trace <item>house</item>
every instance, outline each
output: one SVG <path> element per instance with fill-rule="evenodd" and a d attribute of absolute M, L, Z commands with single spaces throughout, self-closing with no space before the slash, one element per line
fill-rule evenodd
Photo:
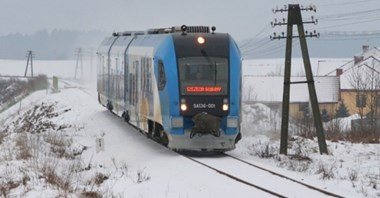
<path fill-rule="evenodd" d="M 351 59 L 310 59 L 311 63 L 320 110 L 326 110 L 330 117 L 335 117 L 336 110 L 341 103 L 345 104 L 351 114 L 367 115 L 379 117 L 380 113 L 380 48 L 374 48 L 370 49 L 368 46 L 363 46 L 363 50 L 360 54 Z M 273 108 L 280 108 L 282 102 L 284 66 L 284 59 L 264 59 L 262 60 L 247 60 L 243 61 L 243 102 L 248 103 L 263 103 Z M 307 84 L 292 84 L 290 90 L 290 116 L 298 118 L 303 116 L 308 112 L 309 102 L 309 94 Z M 292 59 L 292 73 L 291 82 L 302 81 L 306 80 L 302 58 Z"/>
<path fill-rule="evenodd" d="M 380 48 L 374 48 L 371 49 L 367 46 L 363 46 L 363 50 L 361 54 L 355 57 L 351 60 L 337 68 L 325 74 L 324 76 L 330 76 L 335 74 L 340 77 L 340 99 L 348 108 L 351 115 L 356 113 L 363 116 L 380 117 Z"/>
<path fill-rule="evenodd" d="M 273 109 L 277 109 L 281 108 L 283 93 L 283 88 L 284 78 L 281 76 L 257 76 L 245 75 L 243 78 L 243 90 L 246 90 L 243 94 L 243 102 L 248 104 L 259 103 L 265 104 Z M 316 91 L 320 109 L 325 109 L 330 114 L 334 113 L 339 101 L 339 77 L 333 76 L 326 76 L 322 77 L 314 77 Z M 289 107 L 290 116 L 294 118 L 302 118 L 309 113 L 309 93 L 307 83 L 301 84 L 292 84 L 290 90 L 290 103 Z M 291 82 L 296 82 L 305 81 L 306 77 L 291 77 Z"/>

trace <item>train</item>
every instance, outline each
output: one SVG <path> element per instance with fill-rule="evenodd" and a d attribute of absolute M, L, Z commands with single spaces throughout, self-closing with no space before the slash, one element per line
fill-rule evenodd
<path fill-rule="evenodd" d="M 216 28 L 207 26 L 189 26 L 183 25 L 164 28 L 153 28 L 142 31 L 133 31 L 115 32 L 103 40 L 97 50 L 97 90 L 99 103 L 150 137 L 173 150 L 180 151 L 213 151 L 222 152 L 233 150 L 242 136 L 240 131 L 241 111 L 241 56 L 238 46 L 230 34 L 215 32 Z"/>

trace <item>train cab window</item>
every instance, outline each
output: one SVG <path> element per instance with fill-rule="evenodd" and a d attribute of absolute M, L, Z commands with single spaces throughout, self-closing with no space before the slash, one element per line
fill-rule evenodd
<path fill-rule="evenodd" d="M 179 64 L 179 73 L 181 94 L 186 95 L 213 95 L 218 94 L 223 95 L 228 94 L 228 88 L 229 70 L 228 59 L 224 58 L 216 57 L 183 57 L 178 60 Z"/>
<path fill-rule="evenodd" d="M 166 84 L 166 77 L 163 61 L 161 60 L 159 60 L 158 65 L 158 88 L 159 90 L 163 90 L 165 88 Z"/>

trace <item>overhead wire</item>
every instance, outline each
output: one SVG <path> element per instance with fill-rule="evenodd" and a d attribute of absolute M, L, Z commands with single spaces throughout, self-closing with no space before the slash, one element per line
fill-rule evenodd
<path fill-rule="evenodd" d="M 355 12 L 347 13 L 343 13 L 328 15 L 323 15 L 318 17 L 319 22 L 323 21 L 324 22 L 331 22 L 338 21 L 336 22 L 343 21 L 351 21 L 347 23 L 342 23 L 331 25 L 331 24 L 326 26 L 318 27 L 318 29 L 323 29 L 340 27 L 358 24 L 361 24 L 370 22 L 379 21 L 380 19 L 380 9 L 372 9 L 368 10 L 363 10 Z"/>
<path fill-rule="evenodd" d="M 338 24 L 333 25 L 329 25 L 316 28 L 316 30 L 323 30 L 340 27 L 373 22 L 380 21 L 380 9 L 368 9 L 355 12 L 339 13 L 337 14 L 323 15 L 318 18 L 320 24 L 321 21 L 326 22 L 338 22 Z M 267 32 L 270 26 L 271 25 L 267 25 L 253 37 L 241 45 L 240 45 L 243 56 L 244 55 L 264 57 L 270 55 L 275 54 L 279 52 L 279 50 L 284 50 L 285 46 L 278 42 L 273 44 L 268 38 L 256 39 L 261 35 Z M 322 35 L 320 39 L 325 40 L 333 39 L 338 40 L 349 40 L 378 38 L 380 38 L 380 33 L 374 33 L 369 31 L 361 34 L 339 34 L 335 35 L 328 32 L 325 33 L 326 37 Z M 357 1 L 352 1 L 341 4 L 342 3 L 336 4 L 335 3 L 318 5 L 323 7 L 338 6 L 343 6 L 357 4 L 371 1 L 373 0 L 359 0 Z M 346 23 L 340 23 L 343 21 L 351 21 Z M 295 40 L 294 44 L 299 40 Z"/>
<path fill-rule="evenodd" d="M 346 17 L 349 17 L 349 19 L 352 19 L 352 17 L 356 17 L 354 19 L 358 17 L 358 16 L 362 16 L 364 17 L 369 15 L 376 14 L 378 15 L 380 11 L 380 9 L 372 9 L 370 10 L 365 10 L 354 12 L 347 13 L 343 13 L 328 15 L 322 15 L 318 17 L 319 19 L 328 20 L 338 19 Z"/>
<path fill-rule="evenodd" d="M 328 32 L 327 32 L 319 34 L 321 35 L 319 39 L 322 40 L 354 40 L 371 39 L 378 38 L 380 37 L 380 33 L 372 33 L 370 32 L 358 34 L 350 34 L 344 33 L 340 34 L 336 34 Z"/>
<path fill-rule="evenodd" d="M 319 30 L 320 29 L 326 29 L 340 27 L 351 25 L 360 24 L 365 23 L 372 22 L 380 20 L 380 19 L 375 19 L 377 20 L 369 20 L 365 21 L 353 22 L 336 25 L 333 25 L 320 27 L 316 28 Z"/>
<path fill-rule="evenodd" d="M 254 51 L 262 50 L 266 50 L 266 49 L 274 47 L 273 44 L 275 45 L 277 45 L 268 38 L 264 38 L 266 39 L 261 39 L 261 44 L 259 45 L 252 45 L 251 47 L 247 48 L 243 48 L 243 51 L 246 53 L 250 53 Z"/>
<path fill-rule="evenodd" d="M 256 56 L 263 57 L 265 56 L 277 54 L 279 51 L 284 50 L 285 50 L 285 41 L 283 38 L 279 43 L 277 39 L 273 40 L 268 39 L 270 38 L 265 38 L 260 41 L 266 41 L 259 45 L 252 46 L 249 48 L 244 48 L 241 50 L 243 55 L 246 56 L 251 56 L 258 57 Z M 293 46 L 299 43 L 299 41 L 300 40 L 296 39 L 292 41 Z M 295 29 L 293 35 L 297 35 L 298 31 L 295 31 Z"/>
<path fill-rule="evenodd" d="M 283 43 L 280 43 L 276 40 L 272 40 L 274 41 L 269 41 L 273 43 L 274 44 L 264 50 L 254 51 L 249 52 L 251 53 L 243 54 L 243 55 L 257 58 L 261 58 L 268 57 L 268 56 L 277 54 L 282 51 L 286 52 L 285 51 L 285 43 L 284 45 L 285 40 L 281 41 Z M 299 40 L 297 39 L 292 42 L 292 46 L 294 47 L 299 44 Z M 252 53 L 253 52 L 255 53 Z"/>
<path fill-rule="evenodd" d="M 256 40 L 255 42 L 255 38 L 256 39 L 262 34 L 267 31 L 268 31 L 268 30 L 270 27 L 269 23 L 268 25 L 264 26 L 261 31 L 260 31 L 255 35 L 239 47 L 241 48 L 245 48 L 243 47 L 255 45 L 264 41 L 264 39 Z M 250 44 L 252 45 L 249 45 Z"/>
<path fill-rule="evenodd" d="M 352 1 L 343 3 L 345 4 L 339 3 L 335 3 L 323 4 L 317 5 L 321 7 L 327 7 L 338 6 L 342 7 L 340 6 L 350 5 L 363 3 L 367 3 L 373 1 L 378 1 L 376 0 L 360 0 L 356 1 Z"/>
<path fill-rule="evenodd" d="M 262 37 L 261 39 L 257 39 L 260 35 L 267 34 L 269 35 L 269 31 L 271 27 L 271 26 L 268 22 L 268 25 L 264 26 L 251 40 L 240 46 L 240 48 L 242 52 L 243 55 L 245 55 L 249 56 L 253 54 L 260 53 L 263 51 L 266 53 L 268 51 L 270 51 L 278 48 L 279 46 L 280 48 L 280 43 L 276 42 L 271 42 L 271 41 L 268 35 L 268 37 Z"/>

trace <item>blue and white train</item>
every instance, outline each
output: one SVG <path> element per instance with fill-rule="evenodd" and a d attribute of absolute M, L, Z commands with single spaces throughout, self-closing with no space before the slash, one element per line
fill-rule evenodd
<path fill-rule="evenodd" d="M 241 57 L 238 47 L 230 35 L 225 33 L 215 33 L 215 29 L 204 26 L 184 26 L 178 27 L 151 29 L 144 31 L 136 31 L 115 33 L 111 36 L 104 39 L 97 52 L 98 64 L 97 77 L 98 102 L 148 135 L 174 150 L 185 151 L 226 151 L 234 149 L 236 144 L 241 138 L 240 128 L 241 88 Z"/>

